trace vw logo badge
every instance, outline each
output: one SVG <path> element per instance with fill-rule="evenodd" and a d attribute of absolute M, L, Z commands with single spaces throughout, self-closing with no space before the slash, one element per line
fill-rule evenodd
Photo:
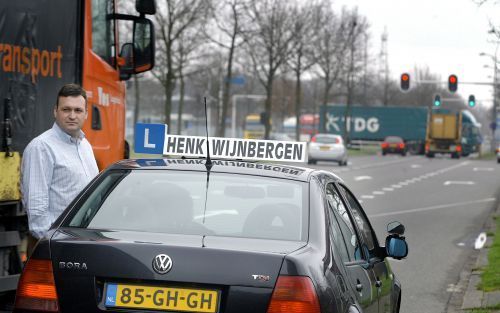
<path fill-rule="evenodd" d="M 172 260 L 168 255 L 164 254 L 158 254 L 153 260 L 152 266 L 155 272 L 162 275 L 168 273 L 171 269 L 173 265 L 173 261 Z"/>

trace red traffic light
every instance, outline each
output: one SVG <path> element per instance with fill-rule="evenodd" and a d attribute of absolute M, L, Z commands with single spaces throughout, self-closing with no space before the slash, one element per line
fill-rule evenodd
<path fill-rule="evenodd" d="M 456 75 L 453 74 L 449 76 L 448 81 L 448 88 L 450 92 L 455 92 L 457 91 L 458 79 Z"/>
<path fill-rule="evenodd" d="M 405 91 L 409 89 L 410 85 L 410 75 L 407 73 L 403 73 L 401 76 L 401 82 L 400 80 L 401 89 Z"/>

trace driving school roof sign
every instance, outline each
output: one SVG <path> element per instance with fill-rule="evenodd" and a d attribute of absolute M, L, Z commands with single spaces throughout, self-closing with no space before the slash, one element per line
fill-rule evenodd
<path fill-rule="evenodd" d="M 208 141 L 210 149 L 210 154 L 211 158 L 230 159 L 261 160 L 291 162 L 306 162 L 307 155 L 306 142 L 271 141 L 269 140 L 254 140 L 231 138 L 213 137 L 209 137 Z M 166 134 L 166 125 L 150 124 L 138 124 L 136 128 L 135 141 L 135 153 L 150 153 L 159 154 L 162 150 L 164 155 L 173 155 L 193 157 L 207 157 L 207 138 L 200 136 L 188 136 L 170 135 Z"/>

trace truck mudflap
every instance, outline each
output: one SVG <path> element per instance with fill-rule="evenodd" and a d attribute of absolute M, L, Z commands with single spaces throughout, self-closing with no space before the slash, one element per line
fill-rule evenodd
<path fill-rule="evenodd" d="M 0 152 L 0 171 L 3 175 L 0 175 L 0 202 L 7 201 L 20 201 L 21 197 L 20 188 L 20 172 L 21 158 L 19 152 Z"/>

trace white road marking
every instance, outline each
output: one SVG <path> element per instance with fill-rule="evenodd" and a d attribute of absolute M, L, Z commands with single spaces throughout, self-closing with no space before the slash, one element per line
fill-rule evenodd
<path fill-rule="evenodd" d="M 371 195 L 362 195 L 361 198 L 366 199 L 374 199 L 375 197 Z"/>
<path fill-rule="evenodd" d="M 419 164 L 413 164 L 412 163 L 411 168 L 420 168 L 423 167 Z"/>
<path fill-rule="evenodd" d="M 494 171 L 494 168 L 479 168 L 475 167 L 474 169 L 473 167 L 473 171 Z"/>
<path fill-rule="evenodd" d="M 465 243 L 461 242 L 456 245 L 463 247 L 464 245 L 465 247 Z"/>
<path fill-rule="evenodd" d="M 487 236 L 485 232 L 481 232 L 477 238 L 476 238 L 474 247 L 475 247 L 476 250 L 482 249 L 486 243 L 487 239 Z"/>
<path fill-rule="evenodd" d="M 447 292 L 453 293 L 458 292 L 460 292 L 462 289 L 463 288 L 459 285 L 452 284 L 448 284 Z"/>
<path fill-rule="evenodd" d="M 393 188 L 402 188 L 402 186 L 398 184 L 395 184 L 390 186 Z"/>
<path fill-rule="evenodd" d="M 370 176 L 358 176 L 354 177 L 354 180 L 357 181 L 367 180 L 371 180 L 373 178 Z"/>
<path fill-rule="evenodd" d="M 383 195 L 386 193 L 382 191 L 373 191 L 372 194 L 377 195 Z"/>
<path fill-rule="evenodd" d="M 484 199 L 466 202 L 462 202 L 450 204 L 440 205 L 423 208 L 412 209 L 401 211 L 397 211 L 384 213 L 374 214 L 368 214 L 370 218 L 371 217 L 381 217 L 401 214 L 422 212 L 436 210 L 446 208 L 456 207 L 468 205 L 485 203 L 497 201 L 496 200 L 495 198 L 488 198 Z"/>
<path fill-rule="evenodd" d="M 444 184 L 445 186 L 452 185 L 475 185 L 475 182 L 471 181 L 445 181 Z"/>
<path fill-rule="evenodd" d="M 391 188 L 383 188 L 384 191 L 392 191 L 395 189 Z"/>
<path fill-rule="evenodd" d="M 358 198 L 358 201 L 361 205 L 363 202 L 363 200 L 359 199 Z"/>

